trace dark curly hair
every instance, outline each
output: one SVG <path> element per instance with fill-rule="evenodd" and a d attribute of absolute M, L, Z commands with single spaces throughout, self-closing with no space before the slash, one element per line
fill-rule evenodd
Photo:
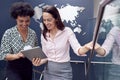
<path fill-rule="evenodd" d="M 30 4 L 26 2 L 17 2 L 13 4 L 10 10 L 11 16 L 15 19 L 19 16 L 28 16 L 32 17 L 34 14 L 34 10 Z"/>

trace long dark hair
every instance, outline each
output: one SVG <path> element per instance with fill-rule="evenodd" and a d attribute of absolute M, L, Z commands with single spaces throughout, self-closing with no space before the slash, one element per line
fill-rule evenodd
<path fill-rule="evenodd" d="M 65 27 L 62 21 L 59 13 L 56 7 L 52 6 L 46 6 L 43 8 L 43 12 L 45 12 L 50 13 L 53 17 L 54 19 L 55 17 L 57 27 L 59 30 L 63 30 Z M 47 40 L 46 35 L 46 34 L 48 30 L 44 23 L 43 24 L 44 28 L 42 32 L 43 32 L 43 35 L 46 40 Z"/>

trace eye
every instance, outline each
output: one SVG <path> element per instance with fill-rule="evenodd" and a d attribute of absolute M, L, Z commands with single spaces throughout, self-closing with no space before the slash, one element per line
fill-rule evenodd
<path fill-rule="evenodd" d="M 47 20 L 43 19 L 43 23 L 44 22 Z"/>
<path fill-rule="evenodd" d="M 24 22 L 22 21 L 24 20 L 19 20 L 20 23 Z"/>
<path fill-rule="evenodd" d="M 30 22 L 30 20 L 26 20 L 25 22 Z"/>
<path fill-rule="evenodd" d="M 45 21 L 50 22 L 53 20 L 51 19 L 43 19 L 43 22 L 47 22 Z"/>
<path fill-rule="evenodd" d="M 50 22 L 52 21 L 52 20 L 51 18 L 46 21 Z"/>

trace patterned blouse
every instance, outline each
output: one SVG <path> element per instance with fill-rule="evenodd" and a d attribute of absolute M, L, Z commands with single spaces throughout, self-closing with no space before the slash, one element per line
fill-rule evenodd
<path fill-rule="evenodd" d="M 33 47 L 38 45 L 38 42 L 36 34 L 32 29 L 28 28 L 28 33 L 27 40 L 25 42 L 23 41 L 21 36 L 17 29 L 17 26 L 16 26 L 11 28 L 7 30 L 6 30 L 2 38 L 1 43 L 1 44 L 0 59 L 3 60 L 5 58 L 6 54 L 11 53 L 11 54 L 15 54 L 22 50 L 25 46 L 29 46 Z"/>

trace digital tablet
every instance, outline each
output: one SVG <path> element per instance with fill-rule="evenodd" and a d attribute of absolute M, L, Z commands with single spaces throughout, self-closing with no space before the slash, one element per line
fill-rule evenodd
<path fill-rule="evenodd" d="M 21 53 L 23 53 L 25 57 L 29 59 L 31 62 L 33 58 L 41 58 L 42 59 L 47 58 L 47 57 L 39 46 L 38 47 L 34 47 L 30 49 L 25 50 L 21 50 Z"/>

